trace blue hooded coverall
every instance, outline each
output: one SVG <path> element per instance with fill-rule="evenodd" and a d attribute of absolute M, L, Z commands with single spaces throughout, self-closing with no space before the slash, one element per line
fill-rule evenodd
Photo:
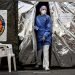
<path fill-rule="evenodd" d="M 36 17 L 35 26 L 39 29 L 35 29 L 37 34 L 37 45 L 38 47 L 36 48 L 40 49 L 44 46 L 42 45 L 50 45 L 51 44 L 52 32 L 52 21 L 50 16 L 46 14 L 44 15 L 40 15 Z M 43 40 L 43 35 L 45 38 L 44 42 Z"/>

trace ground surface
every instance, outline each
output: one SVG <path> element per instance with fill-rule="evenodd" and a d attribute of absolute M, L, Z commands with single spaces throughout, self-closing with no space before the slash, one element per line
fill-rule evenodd
<path fill-rule="evenodd" d="M 0 75 L 75 75 L 75 69 L 67 69 L 63 70 L 53 70 L 49 71 L 39 70 L 31 70 L 19 71 L 10 73 L 6 72 L 0 72 Z"/>

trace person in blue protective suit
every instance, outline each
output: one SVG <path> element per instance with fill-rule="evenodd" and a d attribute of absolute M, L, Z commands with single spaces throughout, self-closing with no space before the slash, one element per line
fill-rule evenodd
<path fill-rule="evenodd" d="M 47 12 L 47 7 L 45 6 L 41 6 L 40 11 L 41 14 L 36 17 L 36 19 L 34 29 L 36 30 L 37 38 L 37 49 L 38 47 L 37 54 L 37 63 L 36 67 L 40 67 L 40 66 L 42 63 L 42 58 L 41 60 L 42 53 L 43 51 L 43 67 L 45 70 L 49 70 L 49 47 L 51 44 L 52 30 L 52 21 L 50 16 L 46 14 Z"/>

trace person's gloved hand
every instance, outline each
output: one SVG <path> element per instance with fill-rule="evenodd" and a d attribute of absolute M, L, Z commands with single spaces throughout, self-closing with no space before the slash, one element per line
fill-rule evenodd
<path fill-rule="evenodd" d="M 40 29 L 36 26 L 34 26 L 32 27 L 36 30 Z"/>
<path fill-rule="evenodd" d="M 45 36 L 43 36 L 42 40 L 45 41 Z"/>

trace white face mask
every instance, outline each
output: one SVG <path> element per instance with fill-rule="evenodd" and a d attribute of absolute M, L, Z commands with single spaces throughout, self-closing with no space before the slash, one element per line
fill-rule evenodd
<path fill-rule="evenodd" d="M 42 15 L 46 14 L 46 10 L 42 10 L 41 13 Z"/>

